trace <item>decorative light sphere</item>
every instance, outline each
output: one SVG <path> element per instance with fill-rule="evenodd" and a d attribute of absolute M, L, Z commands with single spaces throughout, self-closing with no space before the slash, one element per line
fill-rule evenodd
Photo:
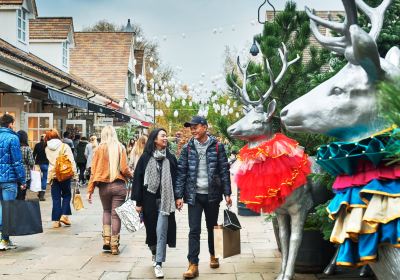
<path fill-rule="evenodd" d="M 175 118 L 179 116 L 179 113 L 176 109 L 173 114 Z"/>

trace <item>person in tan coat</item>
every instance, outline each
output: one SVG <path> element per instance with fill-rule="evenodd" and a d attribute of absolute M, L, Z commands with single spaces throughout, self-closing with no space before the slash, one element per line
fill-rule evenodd
<path fill-rule="evenodd" d="M 99 193 L 103 209 L 103 250 L 110 250 L 113 255 L 119 255 L 119 236 L 121 227 L 121 223 L 120 219 L 115 211 L 115 209 L 124 203 L 127 194 L 126 183 L 128 178 L 133 176 L 128 166 L 127 155 L 124 146 L 118 140 L 115 129 L 111 126 L 105 126 L 101 133 L 101 143 L 96 149 L 93 156 L 91 168 L 91 177 L 88 184 L 87 193 L 89 203 L 92 203 L 92 196 L 96 185 L 99 189 Z"/>
<path fill-rule="evenodd" d="M 53 206 L 52 209 L 52 214 L 53 228 L 60 228 L 62 223 L 67 226 L 71 226 L 71 222 L 67 216 L 72 214 L 70 205 L 71 199 L 71 181 L 77 179 L 76 166 L 71 148 L 66 144 L 62 143 L 57 130 L 52 129 L 47 131 L 45 136 L 46 146 L 45 151 L 49 164 L 47 178 L 47 184 L 51 186 L 51 194 Z M 72 169 L 74 172 L 73 178 L 60 182 L 55 177 L 55 164 L 58 156 L 63 154 L 66 155 L 72 164 Z"/>

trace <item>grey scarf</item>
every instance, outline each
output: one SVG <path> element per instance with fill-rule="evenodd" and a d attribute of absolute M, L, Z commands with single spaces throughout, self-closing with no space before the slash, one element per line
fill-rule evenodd
<path fill-rule="evenodd" d="M 144 181 L 144 185 L 147 185 L 147 190 L 151 193 L 156 194 L 159 187 L 161 187 L 161 197 L 160 212 L 164 215 L 168 215 L 176 210 L 175 205 L 173 187 L 171 175 L 170 170 L 170 165 L 169 161 L 166 157 L 166 149 L 160 151 L 158 150 L 155 151 L 149 161 L 145 170 Z M 157 160 L 162 161 L 161 168 L 157 162 Z"/>

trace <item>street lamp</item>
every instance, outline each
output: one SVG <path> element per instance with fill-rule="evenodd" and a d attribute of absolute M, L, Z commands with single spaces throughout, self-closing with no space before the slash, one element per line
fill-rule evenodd
<path fill-rule="evenodd" d="M 276 12 L 275 7 L 271 4 L 269 0 L 266 0 L 259 6 L 258 11 L 258 22 L 261 24 L 265 24 L 266 22 L 267 21 L 262 22 L 260 19 L 260 11 L 262 6 L 265 5 L 266 1 L 271 6 L 273 10 L 274 18 L 275 20 L 275 16 Z M 253 43 L 249 51 L 252 56 L 257 56 L 259 52 L 259 49 L 256 43 L 256 41 L 254 37 L 253 38 Z"/>

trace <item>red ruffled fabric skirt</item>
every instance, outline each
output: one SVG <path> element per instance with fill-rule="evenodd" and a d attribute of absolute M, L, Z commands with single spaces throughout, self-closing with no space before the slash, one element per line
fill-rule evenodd
<path fill-rule="evenodd" d="M 240 201 L 246 204 L 247 208 L 257 212 L 270 213 L 283 204 L 288 196 L 297 188 L 305 184 L 307 175 L 310 173 L 310 163 L 307 155 L 295 140 L 289 138 L 282 134 L 276 133 L 274 138 L 263 143 L 254 148 L 250 148 L 246 145 L 239 153 L 238 159 L 231 168 L 235 181 L 239 188 L 240 192 Z"/>

